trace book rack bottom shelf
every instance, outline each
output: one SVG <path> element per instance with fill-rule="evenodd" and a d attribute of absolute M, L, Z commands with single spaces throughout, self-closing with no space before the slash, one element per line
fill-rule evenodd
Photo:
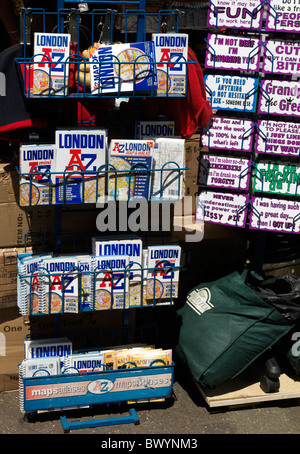
<path fill-rule="evenodd" d="M 144 367 L 125 369 L 96 371 L 84 373 L 66 373 L 52 376 L 48 375 L 29 377 L 23 377 L 20 371 L 19 380 L 19 387 L 20 409 L 24 415 L 42 411 L 64 410 L 87 407 L 100 404 L 109 404 L 125 402 L 132 404 L 138 401 L 152 401 L 163 400 L 172 396 L 174 377 L 174 363 L 167 365 L 155 365 Z M 99 426 L 130 423 L 139 424 L 137 412 L 131 407 L 128 416 L 106 418 L 90 421 L 81 421 L 69 424 L 65 416 L 60 417 L 64 432 L 74 429 Z"/>

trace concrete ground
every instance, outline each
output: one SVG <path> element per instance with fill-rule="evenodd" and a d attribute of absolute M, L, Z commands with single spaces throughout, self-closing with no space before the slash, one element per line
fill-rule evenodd
<path fill-rule="evenodd" d="M 165 403 L 140 404 L 135 406 L 139 419 L 139 424 L 126 424 L 71 430 L 68 434 L 91 434 L 98 435 L 98 442 L 109 439 L 113 441 L 131 437 L 140 443 L 140 447 L 153 436 L 168 439 L 172 436 L 181 436 L 186 440 L 195 438 L 200 443 L 198 436 L 203 435 L 230 435 L 241 434 L 245 435 L 272 434 L 300 434 L 300 401 L 296 399 L 280 400 L 253 406 L 213 409 L 209 408 L 198 390 L 187 376 L 175 378 L 174 385 L 175 398 L 170 399 Z M 17 391 L 0 393 L 0 434 L 27 434 L 36 435 L 65 434 L 60 419 L 61 413 L 35 415 L 31 418 L 24 418 L 19 409 L 19 395 Z M 104 405 L 100 405 L 91 410 L 87 409 L 64 412 L 68 422 L 77 421 L 92 421 L 96 419 L 128 415 L 128 406 L 107 407 Z M 11 437 L 12 441 L 18 441 L 18 437 Z"/>

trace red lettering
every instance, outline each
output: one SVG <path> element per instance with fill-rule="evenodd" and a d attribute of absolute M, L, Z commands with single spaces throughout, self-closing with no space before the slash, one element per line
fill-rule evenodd
<path fill-rule="evenodd" d="M 107 287 L 107 283 L 110 288 L 111 284 L 111 279 L 112 281 L 111 274 L 109 273 L 104 273 L 103 279 L 100 285 L 100 287 Z"/>
<path fill-rule="evenodd" d="M 170 59 L 170 48 L 163 48 L 161 49 L 162 55 L 160 61 L 161 62 L 165 62 L 167 63 Z M 157 67 L 159 67 L 163 66 L 163 63 L 159 64 L 157 64 Z M 171 65 L 170 63 L 170 67 L 172 67 L 175 65 Z"/>
<path fill-rule="evenodd" d="M 60 277 L 60 275 L 54 275 L 52 280 L 51 287 L 51 291 L 54 291 L 55 290 L 55 286 L 59 285 L 58 286 L 58 290 L 62 290 L 62 285 Z"/>
<path fill-rule="evenodd" d="M 80 156 L 81 151 L 79 148 L 78 150 L 74 149 L 70 149 L 71 158 L 67 167 L 67 170 L 70 171 L 74 171 L 74 164 L 75 166 L 76 164 L 76 168 L 75 170 L 78 170 L 78 167 L 83 170 L 85 170 L 85 167 L 82 162 Z"/>
<path fill-rule="evenodd" d="M 50 62 L 52 61 L 52 56 L 51 58 L 52 53 L 52 49 L 50 48 L 42 48 L 43 55 L 41 59 L 41 62 L 46 62 L 48 63 L 47 67 L 49 68 L 51 65 L 51 68 L 55 67 L 55 64 L 51 64 L 50 66 Z M 39 62 L 38 67 L 44 67 L 45 65 L 44 63 L 40 63 Z"/>

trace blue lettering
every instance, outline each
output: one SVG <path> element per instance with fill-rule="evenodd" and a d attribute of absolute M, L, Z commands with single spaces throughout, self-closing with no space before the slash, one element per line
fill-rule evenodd
<path fill-rule="evenodd" d="M 24 161 L 28 161 L 47 160 L 54 159 L 54 150 L 52 149 L 36 149 L 38 150 L 32 149 L 24 149 L 23 152 L 23 159 Z"/>
<path fill-rule="evenodd" d="M 57 47 L 68 47 L 69 43 L 69 40 L 67 36 L 57 35 L 47 35 L 49 34 L 42 35 L 38 34 L 37 37 L 37 44 L 38 46 Z"/>

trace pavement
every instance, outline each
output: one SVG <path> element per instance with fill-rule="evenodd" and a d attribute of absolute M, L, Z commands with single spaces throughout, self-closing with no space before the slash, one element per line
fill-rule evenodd
<path fill-rule="evenodd" d="M 135 440 L 136 447 L 153 448 L 153 440 L 181 440 L 186 449 L 199 447 L 202 440 L 201 436 L 208 435 L 277 435 L 300 434 L 300 403 L 298 399 L 279 400 L 244 407 L 213 409 L 209 408 L 205 400 L 192 380 L 185 373 L 177 377 L 175 372 L 174 389 L 174 396 L 163 403 L 157 403 L 139 404 L 134 407 L 139 419 L 138 424 L 124 424 L 73 429 L 67 434 L 64 430 L 60 418 L 62 414 L 58 412 L 47 413 L 25 417 L 19 410 L 19 393 L 15 391 L 0 393 L 0 435 L 13 435 L 10 440 L 15 444 L 20 439 L 14 435 L 60 435 L 67 437 L 68 443 L 75 443 L 75 448 L 78 439 L 71 435 L 97 435 L 97 447 L 113 448 L 112 443 L 118 443 L 122 440 Z M 96 420 L 118 416 L 127 416 L 129 411 L 127 404 L 106 407 L 103 403 L 91 409 L 71 410 L 64 412 L 68 422 L 83 421 L 91 423 Z M 132 450 L 127 445 L 126 450 Z M 210 441 L 219 439 L 214 437 Z M 229 439 L 225 438 L 224 443 Z"/>

